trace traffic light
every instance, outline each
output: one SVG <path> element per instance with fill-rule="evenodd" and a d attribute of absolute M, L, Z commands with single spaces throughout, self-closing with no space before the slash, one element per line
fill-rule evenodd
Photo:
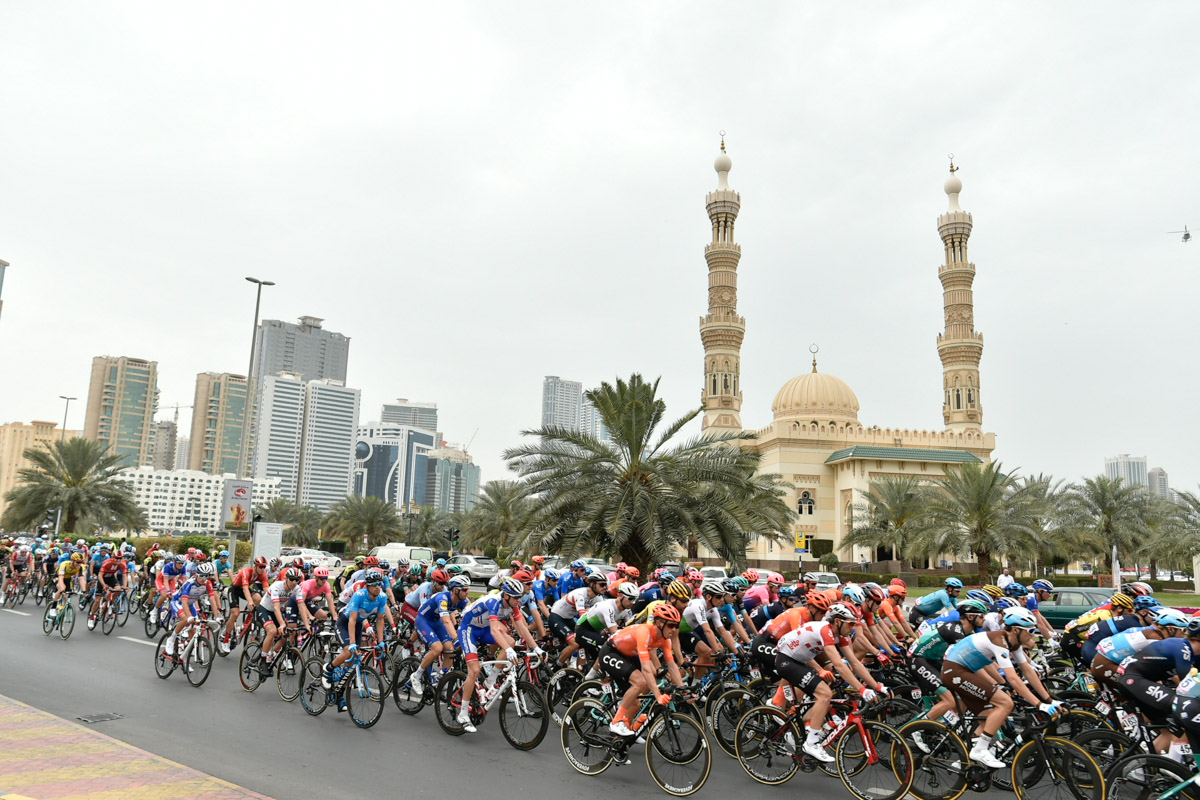
<path fill-rule="evenodd" d="M 451 547 L 454 549 L 458 549 L 460 541 L 460 531 L 456 528 L 451 528 Z"/>

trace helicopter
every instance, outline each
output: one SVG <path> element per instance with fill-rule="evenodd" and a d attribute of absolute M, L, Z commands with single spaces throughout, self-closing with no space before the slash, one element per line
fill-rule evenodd
<path fill-rule="evenodd" d="M 1192 235 L 1188 229 L 1186 225 L 1182 231 L 1177 231 L 1167 232 L 1170 234 L 1182 234 L 1182 242 L 1186 243 L 1190 241 Z"/>

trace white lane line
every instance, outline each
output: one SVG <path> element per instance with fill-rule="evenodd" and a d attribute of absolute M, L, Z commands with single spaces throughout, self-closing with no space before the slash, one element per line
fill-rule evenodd
<path fill-rule="evenodd" d="M 120 636 L 116 638 L 126 641 L 149 646 L 153 647 L 157 647 L 157 642 L 125 636 Z"/>
<path fill-rule="evenodd" d="M 17 611 L 12 609 L 0 609 L 8 613 L 15 614 L 23 616 L 30 616 L 32 615 L 28 612 Z"/>

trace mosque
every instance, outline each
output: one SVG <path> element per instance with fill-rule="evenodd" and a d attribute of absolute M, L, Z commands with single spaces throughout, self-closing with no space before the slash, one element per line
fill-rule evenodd
<path fill-rule="evenodd" d="M 989 462 L 995 446 L 995 433 L 984 433 L 980 367 L 984 336 L 974 329 L 972 286 L 976 267 L 968 258 L 967 246 L 973 223 L 972 216 L 958 205 L 962 184 L 952 161 L 944 187 L 950 208 L 936 220 L 946 259 L 938 269 L 944 300 L 944 331 L 937 336 L 937 350 L 943 367 L 942 412 L 946 429 L 931 431 L 863 424 L 859 418 L 860 404 L 852 388 L 840 378 L 818 371 L 815 346 L 811 371 L 791 379 L 779 389 L 772 404 L 773 420 L 744 445 L 763 454 L 761 471 L 777 473 L 794 486 L 789 500 L 799 515 L 790 545 L 756 540 L 748 552 L 750 563 L 777 569 L 795 565 L 801 543 L 817 554 L 832 546 L 845 561 L 874 560 L 887 554 L 856 549 L 852 554 L 840 550 L 841 541 L 851 528 L 851 508 L 869 492 L 870 482 L 884 475 L 941 476 L 946 465 Z M 706 432 L 737 432 L 745 429 L 741 420 L 740 353 L 747 322 L 737 311 L 737 271 L 741 252 L 733 234 L 741 196 L 728 185 L 732 163 L 723 142 L 714 166 L 718 176 L 718 187 L 706 196 L 706 209 L 712 225 L 712 241 L 704 247 L 708 271 L 708 313 L 699 320 L 704 353 L 703 428 Z"/>

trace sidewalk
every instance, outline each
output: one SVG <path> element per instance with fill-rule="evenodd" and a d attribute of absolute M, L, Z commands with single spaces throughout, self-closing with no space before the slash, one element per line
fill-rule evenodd
<path fill-rule="evenodd" d="M 271 800 L 266 797 L 197 771 L 32 707 L 0 695 L 0 800 L 179 800 L 191 798 L 209 800 Z"/>

